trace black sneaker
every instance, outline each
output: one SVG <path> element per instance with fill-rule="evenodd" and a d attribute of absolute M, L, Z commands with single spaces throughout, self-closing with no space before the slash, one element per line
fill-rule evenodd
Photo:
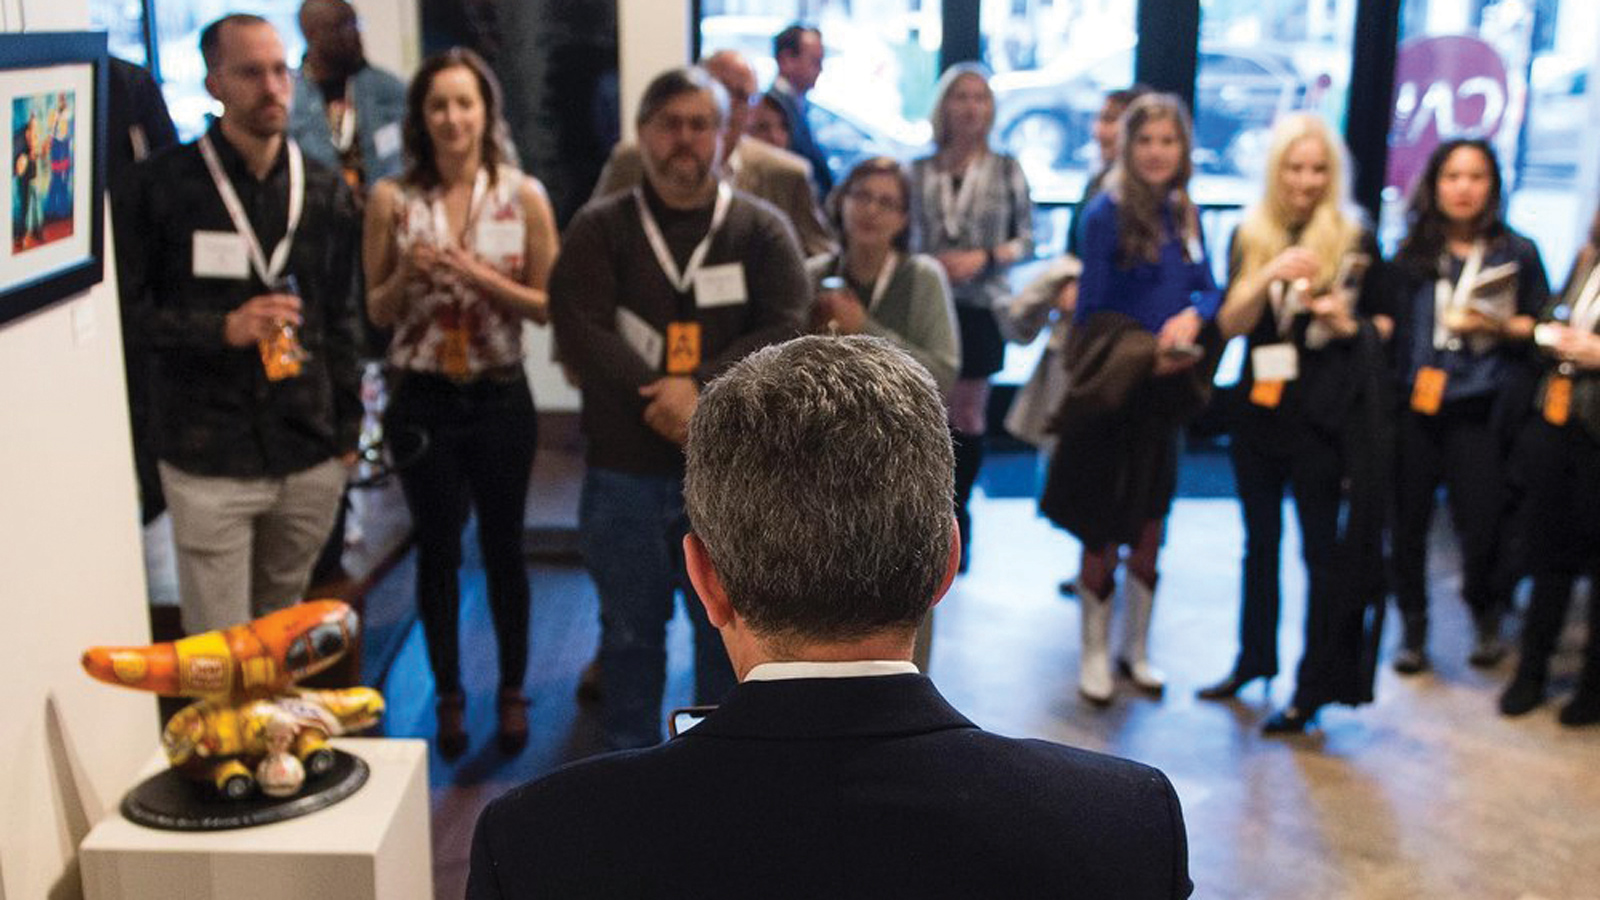
<path fill-rule="evenodd" d="M 1519 673 L 1502 693 L 1498 702 L 1499 711 L 1504 715 L 1513 717 L 1524 715 L 1539 706 L 1545 698 L 1545 679 L 1524 675 Z"/>
<path fill-rule="evenodd" d="M 1483 630 L 1479 632 L 1473 648 L 1470 652 L 1468 658 L 1469 665 L 1478 668 L 1490 668 L 1500 663 L 1507 654 L 1507 646 L 1496 631 Z"/>
<path fill-rule="evenodd" d="M 1398 673 L 1404 675 L 1415 675 L 1431 669 L 1431 663 L 1425 650 L 1417 647 L 1404 647 L 1396 654 L 1392 662 L 1392 668 Z"/>
<path fill-rule="evenodd" d="M 1580 691 L 1560 712 L 1558 718 L 1562 725 L 1574 727 L 1600 723 L 1600 691 L 1585 693 Z"/>

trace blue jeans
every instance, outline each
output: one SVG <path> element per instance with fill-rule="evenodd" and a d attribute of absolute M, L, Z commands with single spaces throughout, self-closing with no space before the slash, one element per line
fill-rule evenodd
<path fill-rule="evenodd" d="M 719 634 L 710 624 L 685 572 L 681 542 L 689 529 L 683 502 L 681 478 L 630 474 L 614 470 L 590 468 L 585 478 L 580 507 L 581 550 L 599 596 L 602 628 L 600 658 L 604 701 L 602 720 L 606 741 L 614 749 L 651 746 L 661 741 L 661 712 L 666 672 L 666 625 L 673 614 L 674 590 L 681 590 L 694 634 L 696 704 L 717 703 L 737 682 Z"/>

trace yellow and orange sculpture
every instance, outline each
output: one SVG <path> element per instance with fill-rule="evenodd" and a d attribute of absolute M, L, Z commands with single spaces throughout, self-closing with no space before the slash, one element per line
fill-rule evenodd
<path fill-rule="evenodd" d="M 257 768 L 269 754 L 269 725 L 289 718 L 296 727 L 288 749 L 311 777 L 326 773 L 335 762 L 327 738 L 372 727 L 385 710 L 382 695 L 371 687 L 319 690 L 297 688 L 295 682 L 332 666 L 353 644 L 359 636 L 359 616 L 342 601 L 321 600 L 303 603 L 230 628 L 143 647 L 94 647 L 84 653 L 81 664 L 92 677 L 110 684 L 172 696 L 199 698 L 166 722 L 162 744 L 171 766 L 185 775 L 214 784 L 224 797 L 240 800 L 257 790 Z M 280 734 L 271 743 L 282 744 Z"/>

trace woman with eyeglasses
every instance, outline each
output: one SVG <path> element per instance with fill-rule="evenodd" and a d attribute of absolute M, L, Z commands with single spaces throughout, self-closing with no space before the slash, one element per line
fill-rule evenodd
<path fill-rule="evenodd" d="M 1209 397 L 1209 373 L 1218 343 L 1212 322 L 1220 302 L 1200 232 L 1198 210 L 1188 193 L 1192 131 L 1182 101 L 1170 94 L 1147 94 L 1134 101 L 1122 117 L 1117 159 L 1106 179 L 1104 192 L 1084 211 L 1082 268 L 1072 332 L 1065 355 L 1070 371 L 1068 391 L 1055 421 L 1059 438 L 1040 505 L 1045 515 L 1077 537 L 1083 546 L 1076 592 L 1081 610 L 1079 693 L 1096 706 L 1109 703 L 1114 692 L 1109 636 L 1117 568 L 1125 566 L 1123 586 L 1125 624 L 1117 668 L 1141 691 L 1160 695 L 1166 679 L 1147 659 L 1158 557 L 1176 484 L 1180 424 L 1200 412 Z"/>
<path fill-rule="evenodd" d="M 1521 436 L 1518 465 L 1526 481 L 1528 505 L 1537 515 L 1527 517 L 1532 591 L 1522 630 L 1520 654 L 1516 673 L 1498 700 L 1501 713 L 1518 717 L 1538 707 L 1546 697 L 1550 666 L 1579 574 L 1590 576 L 1588 634 L 1575 695 L 1559 712 L 1558 721 L 1569 726 L 1600 724 L 1600 600 L 1600 514 L 1600 375 L 1600 217 L 1597 213 L 1562 293 L 1542 310 L 1533 334 L 1543 369 L 1531 417 Z"/>
<path fill-rule="evenodd" d="M 449 760 L 467 748 L 458 639 L 461 536 L 470 508 L 475 510 L 499 655 L 498 742 L 503 752 L 518 752 L 528 739 L 524 681 L 528 654 L 529 588 L 522 550 L 523 519 L 536 439 L 535 411 L 523 368 L 522 323 L 548 321 L 547 281 L 559 240 L 543 186 L 510 165 L 494 136 L 499 117 L 499 88 L 486 64 L 473 52 L 455 48 L 425 60 L 409 87 L 403 136 L 408 168 L 396 179 L 379 181 L 367 206 L 364 244 L 368 312 L 376 325 L 394 328 L 387 361 L 395 379 L 384 427 L 391 440 L 407 434 L 426 434 L 426 452 L 399 473 L 418 541 L 417 600 L 437 692 L 438 749 Z"/>
<path fill-rule="evenodd" d="M 1393 330 L 1392 300 L 1374 238 L 1347 202 L 1343 146 L 1320 118 L 1303 112 L 1279 119 L 1271 134 L 1263 199 L 1247 212 L 1230 245 L 1229 284 L 1218 319 L 1224 337 L 1247 335 L 1247 361 L 1234 397 L 1230 450 L 1246 532 L 1238 651 L 1231 673 L 1197 693 L 1201 699 L 1230 699 L 1255 678 L 1269 681 L 1277 674 L 1283 496 L 1287 487 L 1294 497 L 1308 586 L 1304 649 L 1293 702 L 1264 723 L 1267 734 L 1301 732 L 1327 703 L 1362 703 L 1371 700 L 1371 673 L 1360 664 L 1375 644 L 1376 630 L 1363 627 L 1371 610 L 1381 619 L 1385 597 L 1382 550 L 1392 445 L 1383 342 Z"/>
<path fill-rule="evenodd" d="M 985 68 L 971 63 L 951 67 L 938 82 L 931 116 L 935 152 L 911 165 L 913 246 L 934 258 L 944 271 L 952 291 L 960 336 L 961 358 L 957 379 L 948 396 L 956 462 L 954 501 L 962 545 L 961 570 L 967 568 L 972 528 L 968 506 L 982 462 L 990 377 L 1003 367 L 1005 343 L 993 309 L 1011 294 L 1007 276 L 1012 266 L 1033 256 L 1032 209 L 1028 186 L 1019 162 L 992 149 L 989 143 L 995 116 L 995 100 Z"/>
<path fill-rule="evenodd" d="M 950 293 L 942 268 L 929 256 L 908 253 L 910 183 L 904 170 L 892 157 L 875 157 L 859 163 L 829 197 L 828 213 L 836 232 L 843 236 L 842 251 L 813 257 L 806 265 L 817 289 L 813 328 L 823 333 L 868 334 L 889 339 L 926 367 L 943 392 L 955 382 L 961 354 Z"/>
<path fill-rule="evenodd" d="M 1397 518 L 1393 543 L 1396 600 L 1404 626 L 1402 647 L 1392 661 L 1395 671 L 1409 676 L 1428 669 L 1428 538 L 1438 487 L 1444 484 L 1461 553 L 1461 593 L 1474 618 L 1476 638 L 1467 662 L 1480 668 L 1495 665 L 1505 653 L 1499 632 L 1517 574 L 1509 524 L 1514 498 L 1507 468 L 1512 442 L 1531 408 L 1535 374 L 1531 341 L 1535 318 L 1550 297 L 1546 274 L 1537 246 L 1507 225 L 1503 217 L 1500 166 L 1492 147 L 1484 141 L 1460 139 L 1443 142 L 1430 157 L 1408 207 L 1408 231 L 1395 257 L 1397 288 L 1395 353 L 1406 408 L 1401 411 L 1398 431 Z"/>

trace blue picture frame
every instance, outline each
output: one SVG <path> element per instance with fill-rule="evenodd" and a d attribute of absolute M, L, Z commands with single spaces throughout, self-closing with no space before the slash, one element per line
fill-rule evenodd
<path fill-rule="evenodd" d="M 0 229 L 0 326 L 86 290 L 104 279 L 104 209 L 108 72 L 107 40 L 104 32 L 0 33 L 0 115 L 10 136 L 6 177 L 0 190 L 7 215 Z"/>

